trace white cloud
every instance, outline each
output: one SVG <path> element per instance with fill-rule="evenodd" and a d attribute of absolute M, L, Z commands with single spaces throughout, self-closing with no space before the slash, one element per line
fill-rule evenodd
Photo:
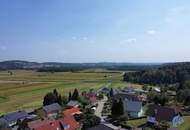
<path fill-rule="evenodd" d="M 129 38 L 125 40 L 120 43 L 136 43 L 137 41 L 137 39 L 135 38 Z"/>
<path fill-rule="evenodd" d="M 156 31 L 154 30 L 149 30 L 148 29 L 147 34 L 152 35 L 156 34 Z"/>
<path fill-rule="evenodd" d="M 88 37 L 82 37 L 82 40 L 87 41 L 88 39 Z"/>

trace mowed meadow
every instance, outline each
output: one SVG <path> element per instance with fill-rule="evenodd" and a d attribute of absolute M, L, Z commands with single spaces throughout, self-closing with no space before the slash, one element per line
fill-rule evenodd
<path fill-rule="evenodd" d="M 79 91 L 87 90 L 91 88 L 98 89 L 100 89 L 105 86 L 108 85 L 111 87 L 124 87 L 128 84 L 122 81 L 122 76 L 123 72 L 112 72 L 101 70 L 97 70 L 95 71 L 89 70 L 78 72 L 58 72 L 54 73 L 44 72 L 38 72 L 30 70 L 11 70 L 12 74 L 9 73 L 11 72 L 5 71 L 0 71 L 0 115 L 9 112 L 21 109 L 34 108 L 38 107 L 42 105 L 44 95 L 49 92 L 56 88 L 62 95 L 67 96 L 69 91 L 73 91 L 76 87 Z M 134 87 L 138 87 L 138 85 L 134 85 Z"/>

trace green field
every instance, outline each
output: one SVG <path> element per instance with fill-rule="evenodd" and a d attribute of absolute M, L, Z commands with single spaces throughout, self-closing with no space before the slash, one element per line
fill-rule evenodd
<path fill-rule="evenodd" d="M 72 89 L 76 88 L 80 91 L 90 89 L 90 88 L 99 89 L 105 86 L 109 83 L 111 88 L 112 87 L 124 87 L 127 85 L 131 85 L 135 87 L 139 87 L 139 85 L 126 84 L 125 82 L 122 82 L 122 72 L 117 72 L 119 73 L 114 72 L 102 71 L 103 72 L 97 71 L 88 71 L 75 73 L 67 72 L 48 73 L 44 72 L 40 72 L 20 70 L 14 70 L 16 71 L 12 71 L 14 75 L 10 75 L 7 71 L 1 71 L 0 74 L 0 114 L 6 113 L 12 111 L 20 109 L 31 108 L 35 108 L 41 106 L 44 95 L 49 92 L 56 88 L 62 95 L 68 96 L 68 92 L 74 90 Z"/>

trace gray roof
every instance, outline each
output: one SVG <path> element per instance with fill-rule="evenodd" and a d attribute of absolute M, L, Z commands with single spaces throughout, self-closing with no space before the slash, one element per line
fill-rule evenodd
<path fill-rule="evenodd" d="M 125 100 L 124 103 L 126 110 L 130 112 L 140 112 L 142 107 L 142 102 L 136 101 L 131 101 Z"/>
<path fill-rule="evenodd" d="M 68 102 L 67 105 L 68 106 L 74 107 L 75 106 L 79 105 L 81 104 L 77 101 L 72 100 Z"/>
<path fill-rule="evenodd" d="M 57 103 L 54 103 L 43 107 L 43 110 L 48 113 L 50 112 L 57 111 L 61 110 L 61 106 Z"/>
<path fill-rule="evenodd" d="M 18 120 L 27 118 L 29 115 L 24 111 L 19 111 L 11 113 L 10 113 L 6 115 L 3 116 L 4 119 L 10 123 L 11 122 L 17 121 Z"/>
<path fill-rule="evenodd" d="M 0 118 L 0 130 L 4 128 L 7 128 L 8 127 L 8 123 L 4 118 Z"/>

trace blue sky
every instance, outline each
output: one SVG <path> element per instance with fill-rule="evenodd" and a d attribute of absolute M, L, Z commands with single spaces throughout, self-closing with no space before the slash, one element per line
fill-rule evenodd
<path fill-rule="evenodd" d="M 0 61 L 7 60 L 25 60 L 43 62 L 49 61 L 66 62 L 149 62 L 165 62 L 186 61 L 190 61 L 190 0 L 106 0 L 0 0 Z"/>

